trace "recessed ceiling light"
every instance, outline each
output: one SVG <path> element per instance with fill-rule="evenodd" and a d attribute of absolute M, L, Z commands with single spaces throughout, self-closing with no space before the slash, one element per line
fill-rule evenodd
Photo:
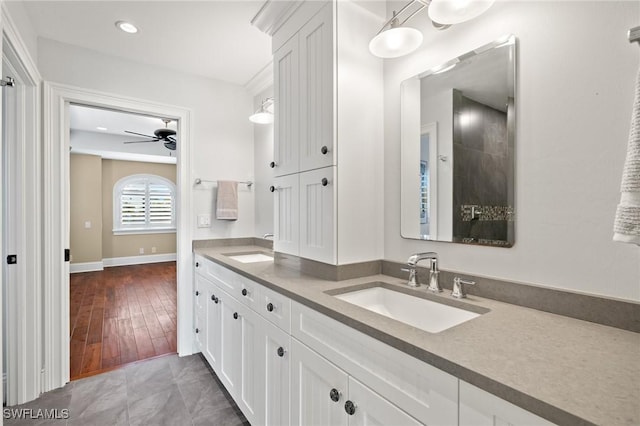
<path fill-rule="evenodd" d="M 133 24 L 125 21 L 118 21 L 115 23 L 116 27 L 125 32 L 133 34 L 138 32 L 138 28 Z"/>
<path fill-rule="evenodd" d="M 109 130 L 105 127 L 97 126 L 99 127 L 96 127 L 97 130 L 104 131 Z"/>

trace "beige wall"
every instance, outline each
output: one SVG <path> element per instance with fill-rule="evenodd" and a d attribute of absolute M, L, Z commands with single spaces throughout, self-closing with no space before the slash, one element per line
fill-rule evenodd
<path fill-rule="evenodd" d="M 134 174 L 154 174 L 170 180 L 175 183 L 176 179 L 176 166 L 172 164 L 160 164 L 128 161 L 110 160 L 104 159 L 102 163 L 102 215 L 103 219 L 102 240 L 102 258 L 109 258 L 126 257 L 140 255 L 139 248 L 144 248 L 144 255 L 157 254 L 176 253 L 176 233 L 156 234 L 113 235 L 113 188 L 119 179 Z M 155 247 L 155 254 L 151 251 Z"/>
<path fill-rule="evenodd" d="M 70 246 L 72 258 L 71 263 L 102 262 L 102 189 L 101 156 L 75 154 L 70 156 L 70 200 L 71 204 L 70 215 Z M 90 222 L 91 228 L 85 228 L 85 222 Z"/>

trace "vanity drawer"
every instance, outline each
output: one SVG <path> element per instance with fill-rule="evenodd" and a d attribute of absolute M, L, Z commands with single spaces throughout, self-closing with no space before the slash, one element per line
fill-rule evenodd
<path fill-rule="evenodd" d="M 243 276 L 232 272 L 235 275 L 234 280 L 238 285 L 233 291 L 229 291 L 230 295 L 237 299 L 241 303 L 249 307 L 255 311 L 259 311 L 261 305 L 260 304 L 261 297 L 260 293 L 261 285 Z"/>
<path fill-rule="evenodd" d="M 333 363 L 401 409 L 425 424 L 458 424 L 458 379 L 451 375 L 428 364 L 305 306 L 296 302 L 291 302 L 291 335 Z"/>
<path fill-rule="evenodd" d="M 238 279 L 238 275 L 226 268 L 214 262 L 199 255 L 196 255 L 195 260 L 195 269 L 197 274 L 199 274 L 213 282 L 221 288 L 234 296 L 239 295 L 241 283 Z"/>
<path fill-rule="evenodd" d="M 287 297 L 268 288 L 261 285 L 259 285 L 259 300 L 258 305 L 255 310 L 265 318 L 287 333 L 290 333 L 291 327 L 291 300 Z"/>

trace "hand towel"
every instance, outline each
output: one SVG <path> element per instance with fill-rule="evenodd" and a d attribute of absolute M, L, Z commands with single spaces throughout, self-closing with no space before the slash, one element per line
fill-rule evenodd
<path fill-rule="evenodd" d="M 621 188 L 621 198 L 617 210 L 614 225 L 614 233 L 613 240 L 640 245 L 640 69 L 636 81 L 635 94 L 627 152 L 623 173 Z"/>
<path fill-rule="evenodd" d="M 217 181 L 217 195 L 216 218 L 219 220 L 238 220 L 238 182 L 234 181 Z"/>

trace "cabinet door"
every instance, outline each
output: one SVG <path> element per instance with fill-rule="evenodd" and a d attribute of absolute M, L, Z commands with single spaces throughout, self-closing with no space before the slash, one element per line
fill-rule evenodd
<path fill-rule="evenodd" d="M 325 6 L 299 31 L 300 91 L 300 170 L 305 171 L 335 165 L 333 111 L 334 88 L 333 27 L 333 5 L 330 3 Z"/>
<path fill-rule="evenodd" d="M 336 230 L 335 221 L 336 213 L 335 209 L 336 167 L 328 167 L 299 174 L 300 175 L 300 256 L 306 258 L 335 265 L 337 260 L 336 243 Z"/>
<path fill-rule="evenodd" d="M 544 426 L 554 425 L 546 420 L 472 385 L 461 380 L 459 389 L 460 395 L 459 404 L 459 425 L 464 426 L 531 426 L 537 425 Z"/>
<path fill-rule="evenodd" d="M 205 345 L 202 349 L 203 354 L 215 372 L 219 372 L 219 365 L 221 342 L 221 312 L 219 300 L 220 293 L 215 285 L 209 284 L 204 295 L 202 295 L 205 304 L 206 320 L 206 327 L 205 331 L 206 335 Z"/>
<path fill-rule="evenodd" d="M 290 254 L 297 256 L 299 255 L 299 185 L 299 174 L 277 177 L 274 182 L 274 244 L 274 250 L 278 252 Z"/>
<path fill-rule="evenodd" d="M 237 311 L 237 307 L 238 303 L 225 293 L 221 291 L 218 297 L 220 309 L 220 348 L 219 369 L 218 376 L 231 396 L 237 401 L 239 400 L 241 367 L 241 358 L 238 353 L 242 339 L 240 323 L 235 317 L 239 315 Z"/>
<path fill-rule="evenodd" d="M 284 426 L 289 425 L 290 395 L 290 336 L 269 322 L 263 321 L 262 346 L 259 350 L 264 354 L 263 363 L 265 367 L 264 376 L 265 377 L 263 394 L 265 411 L 264 412 L 264 422 L 257 422 L 262 423 L 266 426 Z"/>
<path fill-rule="evenodd" d="M 239 335 L 239 345 L 236 349 L 235 355 L 239 360 L 240 368 L 239 381 L 240 385 L 237 403 L 250 424 L 260 424 L 264 411 L 263 403 L 264 375 L 264 367 L 259 347 L 262 330 L 261 324 L 262 320 L 255 312 L 236 301 L 235 313 L 237 313 L 237 319 L 231 319 L 236 322 Z"/>
<path fill-rule="evenodd" d="M 348 393 L 348 377 L 346 373 L 292 337 L 291 342 L 291 425 L 331 425 L 336 426 L 347 425 L 348 417 L 344 410 L 345 397 Z M 334 399 L 331 398 L 333 390 Z"/>
<path fill-rule="evenodd" d="M 194 334 L 196 346 L 202 352 L 206 346 L 206 333 L 205 324 L 206 326 L 205 316 L 203 313 L 196 311 L 195 319 Z"/>
<path fill-rule="evenodd" d="M 296 34 L 274 54 L 274 104 L 275 108 L 274 139 L 274 159 L 275 165 L 274 174 L 278 176 L 299 172 L 299 123 L 300 119 L 299 112 L 299 63 L 298 38 Z"/>
<path fill-rule="evenodd" d="M 352 377 L 349 377 L 349 399 L 343 405 L 349 417 L 349 426 L 393 425 L 398 426 L 417 426 L 422 424 L 390 402 L 373 391 Z M 347 411 L 347 404 L 351 403 L 352 411 Z"/>

